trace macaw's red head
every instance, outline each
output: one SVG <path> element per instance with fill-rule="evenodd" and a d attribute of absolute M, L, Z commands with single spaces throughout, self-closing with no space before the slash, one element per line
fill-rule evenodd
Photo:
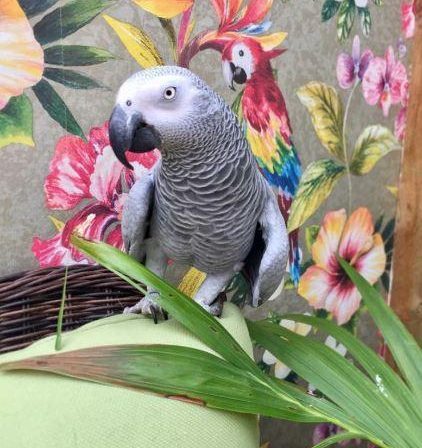
<path fill-rule="evenodd" d="M 262 73 L 272 72 L 270 61 L 273 58 L 278 56 L 284 52 L 284 49 L 275 49 L 273 46 L 274 42 L 268 43 L 264 40 L 260 40 L 250 37 L 241 37 L 227 43 L 222 52 L 223 74 L 228 86 L 235 91 L 234 83 L 243 84 L 247 82 L 255 73 L 264 72 Z"/>

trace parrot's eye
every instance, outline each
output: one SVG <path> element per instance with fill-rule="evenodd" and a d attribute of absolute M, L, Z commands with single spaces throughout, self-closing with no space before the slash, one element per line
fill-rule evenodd
<path fill-rule="evenodd" d="M 164 92 L 164 98 L 167 100 L 171 100 L 175 97 L 176 93 L 176 88 L 174 87 L 168 87 Z"/>
<path fill-rule="evenodd" d="M 242 57 L 244 56 L 244 51 L 242 50 L 239 51 L 239 56 Z"/>
<path fill-rule="evenodd" d="M 132 104 L 131 100 L 127 100 L 126 103 L 126 104 L 129 108 Z"/>

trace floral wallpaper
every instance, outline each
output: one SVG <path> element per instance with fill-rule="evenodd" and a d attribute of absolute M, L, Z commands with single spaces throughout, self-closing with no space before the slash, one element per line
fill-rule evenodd
<path fill-rule="evenodd" d="M 123 249 L 120 225 L 122 207 L 131 185 L 159 160 L 159 152 L 131 155 L 132 171 L 119 164 L 109 145 L 107 120 L 117 86 L 134 70 L 162 64 L 177 64 L 197 71 L 234 106 L 260 170 L 277 195 L 280 209 L 288 225 L 291 251 L 283 293 L 306 306 L 307 310 L 356 331 L 362 311 L 360 296 L 337 263 L 336 253 L 347 259 L 367 280 L 388 292 L 393 245 L 394 207 L 386 210 L 368 206 L 367 195 L 389 196 L 394 204 L 400 156 L 405 132 L 408 95 L 408 51 L 415 26 L 414 2 L 408 0 L 387 2 L 382 0 L 324 0 L 296 2 L 292 0 L 65 0 L 0 0 L 0 162 L 5 166 L 2 203 L 3 219 L 0 224 L 4 247 L 14 244 L 7 271 L 91 262 L 69 245 L 69 235 L 76 230 L 89 239 L 102 240 Z M 21 196 L 42 197 L 46 208 L 38 207 L 32 214 L 50 219 L 54 233 L 26 213 L 26 208 L 12 199 L 16 190 Z M 262 354 L 261 367 L 294 382 L 299 378 L 268 351 Z M 270 319 L 303 335 L 311 328 L 281 318 L 279 306 L 270 304 L 264 311 Z M 247 293 L 244 280 L 238 275 L 229 287 L 234 301 L 242 301 Z M 322 424 L 312 434 L 315 444 L 337 430 Z M 378 164 L 388 163 L 388 183 L 382 182 Z M 330 338 L 326 344 L 346 356 L 345 349 Z M 319 51 L 304 55 L 312 40 L 320 43 Z M 22 161 L 35 169 L 21 178 Z M 20 238 L 31 228 L 32 242 Z M 16 169 L 6 163 L 6 155 L 15 161 Z M 233 79 L 227 78 L 227 67 L 235 73 Z M 283 62 L 288 49 L 290 66 Z M 305 29 L 303 23 L 313 23 L 313 29 Z M 319 393 L 309 385 L 310 393 Z"/>

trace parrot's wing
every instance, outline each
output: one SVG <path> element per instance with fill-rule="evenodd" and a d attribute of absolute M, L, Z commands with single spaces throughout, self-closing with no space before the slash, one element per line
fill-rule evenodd
<path fill-rule="evenodd" d="M 258 304 L 267 300 L 281 289 L 288 259 L 289 247 L 288 236 L 284 220 L 279 210 L 276 199 L 269 187 L 266 203 L 263 211 L 259 219 L 259 223 L 257 228 L 254 242 L 250 252 L 245 262 L 245 270 L 248 278 L 252 285 L 252 303 L 255 308 Z"/>
<path fill-rule="evenodd" d="M 153 207 L 155 183 L 154 179 L 155 175 L 155 168 L 149 172 L 143 175 L 131 188 L 123 208 L 122 219 L 122 234 L 126 252 L 140 261 L 145 257 L 145 249 L 144 240 L 146 236 Z"/>

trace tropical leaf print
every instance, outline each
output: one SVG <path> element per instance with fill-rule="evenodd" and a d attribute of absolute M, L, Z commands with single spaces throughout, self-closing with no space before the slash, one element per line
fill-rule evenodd
<path fill-rule="evenodd" d="M 46 11 L 51 7 L 56 4 L 59 0 L 19 0 L 20 5 L 24 11 L 26 16 L 29 18 L 33 17 Z"/>
<path fill-rule="evenodd" d="M 59 68 L 55 68 L 47 67 L 44 72 L 44 77 L 48 79 L 61 84 L 68 88 L 77 89 L 87 89 L 102 88 L 103 86 L 96 81 L 89 77 L 85 75 L 72 70 L 65 69 Z"/>
<path fill-rule="evenodd" d="M 354 149 L 350 166 L 350 171 L 356 175 L 361 175 L 369 173 L 380 159 L 393 150 L 400 147 L 400 146 L 393 134 L 389 129 L 380 125 L 374 125 L 368 127 L 362 132 L 357 141 Z"/>
<path fill-rule="evenodd" d="M 364 35 L 367 37 L 369 36 L 372 24 L 372 20 L 370 11 L 368 7 L 364 7 L 366 8 L 357 8 L 360 19 L 361 28 Z"/>
<path fill-rule="evenodd" d="M 290 214 L 288 222 L 288 231 L 290 232 L 299 227 L 312 215 L 330 194 L 339 179 L 345 173 L 346 168 L 340 165 L 334 161 L 329 159 L 321 159 L 310 164 L 306 169 L 301 178 L 297 192 L 290 209 Z"/>
<path fill-rule="evenodd" d="M 34 33 L 38 42 L 43 45 L 56 41 L 72 34 L 92 21 L 98 15 L 107 8 L 115 3 L 117 0 L 74 0 L 69 2 L 65 5 L 54 10 L 41 19 L 34 27 Z"/>
<path fill-rule="evenodd" d="M 44 59 L 46 64 L 65 66 L 88 66 L 100 64 L 115 59 L 115 56 L 107 50 L 91 46 L 73 45 L 56 45 L 48 47 L 44 51 Z"/>
<path fill-rule="evenodd" d="M 367 38 L 370 33 L 372 25 L 372 19 L 369 4 L 369 0 L 365 1 L 359 0 L 324 0 L 321 11 L 321 19 L 323 23 L 333 18 L 337 15 L 337 36 L 340 41 L 344 41 L 349 37 L 354 24 L 357 20 L 357 14 L 359 17 L 360 25 L 363 33 Z M 383 0 L 372 0 L 372 3 L 376 6 L 383 6 Z"/>
<path fill-rule="evenodd" d="M 302 87 L 297 91 L 297 95 L 310 114 L 315 131 L 321 143 L 327 150 L 332 155 L 338 158 L 339 160 L 344 161 L 343 143 L 342 138 L 343 116 L 343 108 L 341 100 L 337 92 L 334 88 L 323 83 L 313 81 Z"/>
<path fill-rule="evenodd" d="M 17 143 L 30 146 L 34 146 L 34 143 L 32 135 L 32 117 L 33 115 L 31 101 L 23 94 L 10 100 L 6 106 L 0 113 L 0 148 L 8 145 L 12 143 Z"/>
<path fill-rule="evenodd" d="M 140 66 L 144 68 L 154 67 L 155 66 L 165 64 L 155 45 L 146 33 L 140 29 L 126 22 L 121 21 L 107 15 L 102 16 L 116 33 L 127 50 Z"/>
<path fill-rule="evenodd" d="M 321 14 L 321 18 L 323 22 L 324 22 L 330 19 L 337 13 L 339 9 L 341 4 L 339 1 L 335 0 L 325 0 L 322 7 Z"/>
<path fill-rule="evenodd" d="M 350 34 L 355 19 L 356 13 L 356 8 L 354 0 L 343 0 L 339 9 L 337 23 L 337 35 L 339 40 L 342 41 L 346 40 Z"/>
<path fill-rule="evenodd" d="M 58 123 L 65 129 L 75 135 L 77 135 L 85 139 L 84 133 L 75 119 L 73 115 L 63 100 L 54 89 L 49 82 L 44 79 L 32 88 L 32 89 L 42 106 L 50 116 L 54 120 Z"/>

